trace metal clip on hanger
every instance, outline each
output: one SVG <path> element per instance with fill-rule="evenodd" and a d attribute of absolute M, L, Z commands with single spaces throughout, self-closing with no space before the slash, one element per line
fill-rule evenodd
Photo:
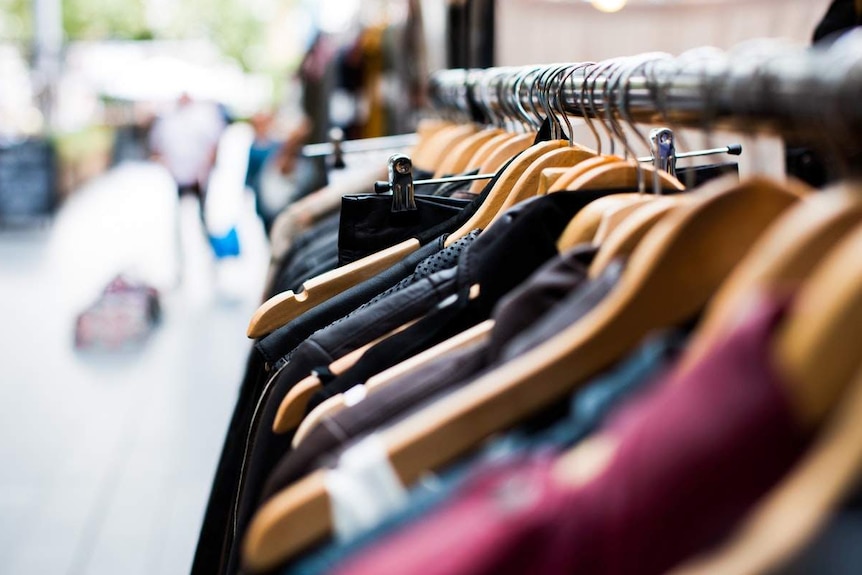
<path fill-rule="evenodd" d="M 721 154 L 725 154 L 737 156 L 742 154 L 742 144 L 731 144 L 724 147 L 699 150 L 675 154 L 674 157 L 676 160 L 680 159 L 703 156 Z M 638 158 L 638 162 L 651 162 L 654 160 L 653 156 L 644 156 Z"/>
<path fill-rule="evenodd" d="M 374 191 L 379 194 L 391 192 L 393 197 L 392 212 L 402 212 L 416 210 L 414 186 L 439 184 L 463 181 L 469 181 L 494 178 L 495 174 L 480 174 L 420 180 L 413 181 L 412 162 L 410 157 L 404 154 L 393 154 L 388 161 L 388 181 L 379 181 L 374 183 Z"/>
<path fill-rule="evenodd" d="M 664 171 L 672 176 L 676 176 L 676 154 L 674 142 L 674 133 L 668 128 L 656 128 L 651 130 L 649 135 L 650 149 L 654 162 L 655 168 Z"/>
<path fill-rule="evenodd" d="M 329 132 L 329 137 L 332 144 L 332 150 L 331 169 L 342 169 L 346 167 L 344 159 L 344 153 L 342 145 L 344 140 L 344 134 L 343 130 L 337 127 L 333 127 Z"/>

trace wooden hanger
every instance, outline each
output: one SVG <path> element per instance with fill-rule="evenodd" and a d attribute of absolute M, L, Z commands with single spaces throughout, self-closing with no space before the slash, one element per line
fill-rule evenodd
<path fill-rule="evenodd" d="M 622 157 L 607 155 L 599 155 L 595 157 L 584 161 L 568 169 L 567 171 L 557 178 L 553 185 L 549 189 L 549 193 L 560 191 L 565 191 L 570 189 L 568 186 L 572 181 L 582 174 L 588 172 L 594 168 L 603 165 L 614 162 L 623 161 Z"/>
<path fill-rule="evenodd" d="M 687 205 L 659 223 L 637 247 L 618 286 L 593 310 L 554 338 L 379 433 L 395 472 L 406 486 L 414 482 L 429 469 L 436 469 L 472 448 L 493 433 L 517 423 L 539 409 L 567 395 L 577 385 L 627 354 L 651 330 L 685 321 L 698 311 L 764 228 L 798 198 L 793 194 L 770 189 L 743 193 L 733 189 L 707 195 L 699 194 L 700 201 Z M 244 565 L 253 570 L 268 569 L 331 532 L 330 506 L 322 471 L 311 474 L 270 499 L 254 516 L 243 543 Z"/>
<path fill-rule="evenodd" d="M 568 168 L 550 168 L 542 171 L 542 173 L 540 177 L 537 195 L 546 195 L 557 180 L 568 171 Z"/>
<path fill-rule="evenodd" d="M 653 166 L 639 166 L 635 160 L 608 163 L 592 168 L 578 176 L 568 184 L 567 189 L 572 190 L 612 189 L 629 188 L 635 190 L 638 186 L 638 173 L 642 174 L 647 186 L 651 186 L 653 174 L 657 171 Z M 684 185 L 675 177 L 662 170 L 658 170 L 659 182 L 663 189 L 681 191 L 685 189 Z"/>
<path fill-rule="evenodd" d="M 626 193 L 624 194 L 614 194 L 596 199 L 589 203 L 575 215 L 566 227 L 557 242 L 558 250 L 561 252 L 583 243 L 591 243 L 607 211 L 618 209 L 644 199 L 649 199 L 646 194 Z"/>
<path fill-rule="evenodd" d="M 588 274 L 589 278 L 596 278 L 617 258 L 630 255 L 637 245 L 655 224 L 674 210 L 682 203 L 684 197 L 674 198 L 667 196 L 663 196 L 641 206 L 614 230 L 600 247 L 590 266 Z"/>
<path fill-rule="evenodd" d="M 270 298 L 260 306 L 251 319 L 247 332 L 248 337 L 257 339 L 264 336 L 286 324 L 300 315 L 355 285 L 372 277 L 387 269 L 420 247 L 419 241 L 412 238 L 391 247 L 306 281 L 299 293 L 288 291 Z M 529 167 L 530 162 L 547 151 L 567 145 L 561 140 L 542 142 L 527 150 L 510 164 L 498 180 L 490 194 L 472 217 L 463 226 L 447 237 L 446 246 L 450 245 L 476 228 L 485 228 L 490 221 L 521 173 Z"/>
<path fill-rule="evenodd" d="M 537 195 L 542 172 L 546 169 L 553 168 L 569 167 L 595 157 L 594 152 L 580 146 L 574 145 L 552 150 L 535 159 L 517 180 L 493 219 L 492 223 L 510 208 L 519 203 Z"/>
<path fill-rule="evenodd" d="M 459 124 L 451 127 L 445 128 L 433 134 L 429 139 L 427 144 L 423 149 L 420 158 L 412 158 L 414 167 L 430 171 L 435 171 L 435 169 L 442 161 L 457 143 L 477 131 L 480 128 L 474 124 Z"/>
<path fill-rule="evenodd" d="M 862 228 L 859 224 L 859 200 L 833 191 L 811 197 L 807 204 L 813 222 L 805 222 L 798 208 L 783 219 L 770 242 L 759 242 L 757 247 L 763 254 L 778 257 L 777 270 L 782 272 L 775 287 L 780 292 L 788 287 L 787 281 L 804 279 L 813 255 L 821 260 L 798 294 L 789 316 L 780 327 L 773 348 L 776 363 L 791 391 L 791 403 L 802 422 L 810 428 L 826 419 L 815 442 L 794 469 L 749 516 L 728 543 L 718 549 L 679 568 L 674 575 L 740 573 L 767 573 L 787 562 L 810 541 L 838 504 L 850 494 L 862 474 L 862 373 L 858 351 L 849 339 L 862 335 L 862 270 L 858 256 L 862 243 Z M 842 203 L 856 221 L 856 227 L 846 236 L 828 229 L 830 220 L 846 232 L 847 218 L 840 216 Z M 746 271 L 756 294 L 773 291 L 756 272 Z M 781 238 L 800 255 L 800 263 L 788 262 L 785 254 L 775 250 Z M 801 233 L 818 245 L 806 250 L 793 234 L 794 224 L 803 226 Z M 838 245 L 823 258 L 823 249 L 837 241 Z M 725 308 L 729 299 L 722 299 L 720 307 Z M 735 291 L 724 297 L 733 299 Z M 821 371 L 822 378 L 811 375 Z M 815 360 L 820 369 L 814 370 Z"/>
<path fill-rule="evenodd" d="M 309 401 L 313 394 L 322 389 L 323 385 L 319 377 L 312 373 L 294 386 L 281 401 L 273 426 L 273 431 L 277 433 L 285 433 L 296 428 L 302 421 Z M 330 372 L 337 376 L 342 374 L 355 365 L 367 350 L 388 338 L 410 327 L 420 320 L 416 319 L 407 322 L 383 336 L 349 353 L 329 364 L 328 368 Z M 480 294 L 478 285 L 473 285 L 469 292 L 469 299 L 475 299 Z"/>
<path fill-rule="evenodd" d="M 423 163 L 427 158 L 425 151 L 432 136 L 444 129 L 457 125 L 450 121 L 439 119 L 425 118 L 418 123 L 416 132 L 420 139 L 410 152 L 411 157 L 414 161 L 418 157 L 421 165 L 426 165 Z"/>
<path fill-rule="evenodd" d="M 858 258 L 862 248 L 862 227 L 857 227 L 832 251 L 806 282 L 794 302 L 790 315 L 780 326 L 773 345 L 774 361 L 788 387 L 791 403 L 802 422 L 812 425 L 821 420 L 835 404 L 836 399 L 854 375 L 859 372 L 862 359 L 858 346 L 862 332 L 862 267 Z"/>
<path fill-rule="evenodd" d="M 497 147 L 487 150 L 487 156 L 474 159 L 480 162 L 478 168 L 479 173 L 495 173 L 501 169 L 505 163 L 515 156 L 531 146 L 535 138 L 535 134 L 518 134 L 507 140 Z M 470 193 L 477 194 L 481 193 L 487 182 L 482 180 L 477 180 L 471 183 L 469 190 Z"/>
<path fill-rule="evenodd" d="M 479 343 L 487 339 L 493 329 L 494 321 L 489 319 L 454 336 L 372 377 L 364 384 L 367 394 L 372 394 L 399 379 L 442 357 L 454 350 Z M 348 407 L 343 393 L 329 398 L 316 407 L 302 422 L 292 440 L 292 444 L 295 448 L 302 440 L 324 417 L 331 416 Z"/>
<path fill-rule="evenodd" d="M 308 402 L 315 393 L 321 390 L 323 386 L 319 377 L 314 374 L 310 374 L 291 388 L 282 400 L 280 404 L 273 422 L 273 432 L 280 434 L 289 432 L 294 429 L 302 422 Z M 419 320 L 412 320 L 367 344 L 341 357 L 329 364 L 328 369 L 333 375 L 338 376 L 350 369 L 364 354 L 369 349 L 389 337 L 406 329 Z"/>
<path fill-rule="evenodd" d="M 247 329 L 247 337 L 256 339 L 265 336 L 288 323 L 295 318 L 323 302 L 376 275 L 387 269 L 421 247 L 419 241 L 415 237 L 310 279 L 304 283 L 300 292 L 287 291 L 272 297 L 261 305 L 254 314 Z"/>
<path fill-rule="evenodd" d="M 467 170 L 471 159 L 478 149 L 485 143 L 497 136 L 503 134 L 503 131 L 498 128 L 488 128 L 476 132 L 469 135 L 456 143 L 442 159 L 434 174 L 435 179 L 450 175 L 458 174 Z"/>
<path fill-rule="evenodd" d="M 607 188 L 612 189 L 629 188 L 636 191 L 638 184 L 638 173 L 648 182 L 652 182 L 654 174 L 658 173 L 659 182 L 663 189 L 676 191 L 684 189 L 683 185 L 674 177 L 651 166 L 638 166 L 636 162 L 616 161 L 593 165 L 589 170 L 582 170 L 579 175 L 563 188 L 574 191 Z M 656 197 L 644 194 L 633 193 L 629 194 L 614 194 L 591 202 L 574 217 L 562 234 L 558 244 L 560 251 L 578 244 L 592 242 L 604 217 L 608 211 L 621 208 L 634 202 L 640 202 L 646 197 Z M 551 189 L 556 189 L 561 186 L 559 180 Z"/>
<path fill-rule="evenodd" d="M 610 208 L 603 213 L 600 222 L 592 239 L 592 245 L 602 245 L 610 234 L 640 207 L 647 203 L 661 197 L 653 194 L 638 194 L 638 197 L 634 198 L 629 202 L 627 202 L 622 205 Z"/>
<path fill-rule="evenodd" d="M 691 339 L 687 352 L 680 362 L 680 369 L 688 369 L 705 353 L 747 307 L 746 302 L 750 294 L 766 290 L 772 293 L 790 295 L 810 274 L 829 250 L 862 220 L 862 196 L 858 191 L 843 186 L 806 197 L 805 202 L 786 213 L 752 249 L 752 253 L 763 254 L 756 258 L 748 258 L 738 267 L 712 300 L 696 333 Z"/>
<path fill-rule="evenodd" d="M 491 153 L 495 149 L 504 144 L 508 141 L 515 137 L 515 134 L 502 131 L 484 143 L 472 154 L 464 170 L 471 170 L 478 169 Z M 481 180 L 475 180 L 470 184 L 479 183 L 483 185 L 487 182 Z M 488 172 L 479 172 L 482 173 L 493 173 L 497 170 L 492 170 Z"/>
<path fill-rule="evenodd" d="M 532 146 L 523 152 L 507 166 L 492 188 L 488 196 L 474 214 L 457 230 L 446 238 L 445 246 L 449 246 L 475 229 L 485 229 L 490 223 L 498 212 L 520 177 L 529 167 L 535 161 L 547 152 L 568 146 L 568 142 L 564 140 L 554 140 L 541 142 Z"/>

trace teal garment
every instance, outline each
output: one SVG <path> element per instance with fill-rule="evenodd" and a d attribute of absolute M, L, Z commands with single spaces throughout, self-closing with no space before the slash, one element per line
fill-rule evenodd
<path fill-rule="evenodd" d="M 421 518 L 448 500 L 463 482 L 477 473 L 493 473 L 495 467 L 510 464 L 513 459 L 544 450 L 558 451 L 569 448 L 595 431 L 611 411 L 633 395 L 642 390 L 676 358 L 684 344 L 686 334 L 680 330 L 652 336 L 625 360 L 604 374 L 595 378 L 571 398 L 568 415 L 542 430 L 519 429 L 493 441 L 476 455 L 469 457 L 440 474 L 426 477 L 410 490 L 407 506 L 401 511 L 361 536 L 346 542 L 329 541 L 306 553 L 282 571 L 282 575 L 321 575 L 333 569 L 346 559 L 411 522 Z"/>

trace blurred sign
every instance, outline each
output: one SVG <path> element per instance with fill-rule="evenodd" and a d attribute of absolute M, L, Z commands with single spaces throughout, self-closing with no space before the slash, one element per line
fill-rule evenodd
<path fill-rule="evenodd" d="M 0 222 L 17 221 L 45 217 L 53 211 L 56 200 L 56 165 L 54 148 L 48 140 L 36 138 L 10 142 L 0 142 Z"/>

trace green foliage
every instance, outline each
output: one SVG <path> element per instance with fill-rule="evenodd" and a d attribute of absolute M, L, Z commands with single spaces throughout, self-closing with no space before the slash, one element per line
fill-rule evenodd
<path fill-rule="evenodd" d="M 255 67 L 254 57 L 250 53 L 249 48 L 255 46 L 263 37 L 265 25 L 253 12 L 248 3 L 241 0 L 179 0 L 174 3 L 172 17 L 165 29 L 160 31 L 160 36 L 171 38 L 182 38 L 207 37 L 219 47 L 224 54 L 233 58 L 248 70 Z"/>
<path fill-rule="evenodd" d="M 32 36 L 32 21 L 30 7 L 31 0 L 0 0 L 0 41 L 27 42 Z"/>
<path fill-rule="evenodd" d="M 256 69 L 258 64 L 255 49 L 262 41 L 267 23 L 256 13 L 252 5 L 244 0 L 171 0 L 159 3 L 161 13 L 151 20 L 147 16 L 148 0 L 62 0 L 63 25 L 66 41 L 120 39 L 120 40 L 209 38 L 228 56 L 232 57 L 246 69 Z M 33 39 L 32 0 L 0 0 L 0 41 L 12 41 L 27 44 Z"/>
<path fill-rule="evenodd" d="M 63 20 L 64 31 L 68 40 L 135 39 L 146 39 L 152 36 L 146 22 L 145 4 L 144 0 L 62 0 Z"/>

